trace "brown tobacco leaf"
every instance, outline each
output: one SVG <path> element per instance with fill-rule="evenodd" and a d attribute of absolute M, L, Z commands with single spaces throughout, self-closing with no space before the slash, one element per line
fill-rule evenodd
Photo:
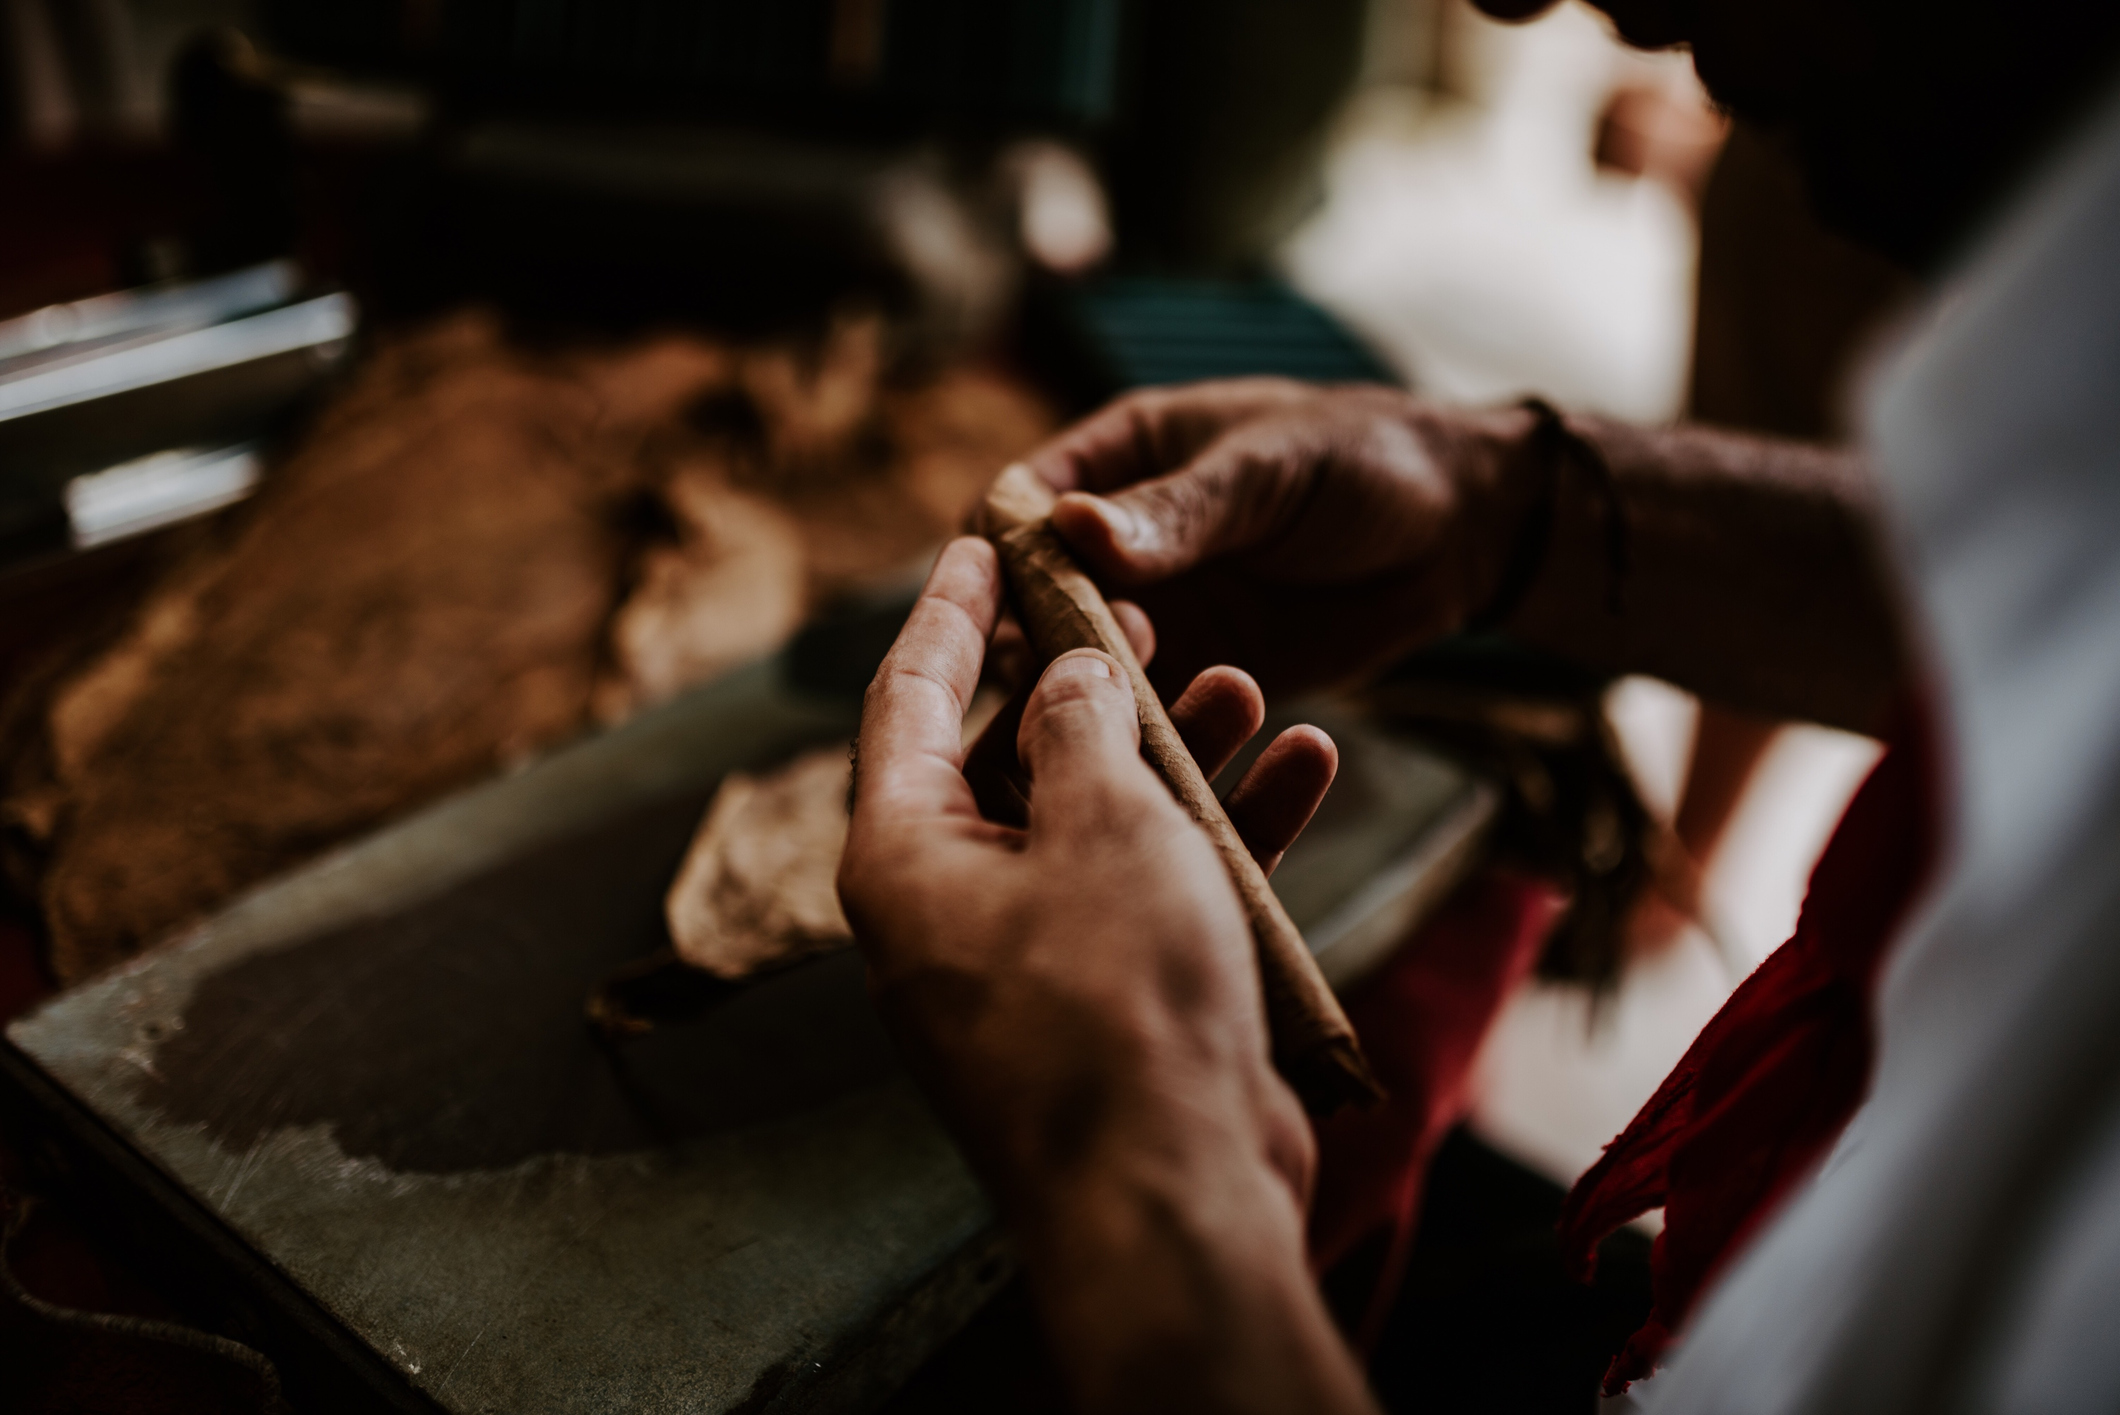
<path fill-rule="evenodd" d="M 704 475 L 672 478 L 662 487 L 663 501 L 679 533 L 675 544 L 651 544 L 636 561 L 633 588 L 609 630 L 612 666 L 596 689 L 597 720 L 611 724 L 732 667 L 773 652 L 801 624 L 808 606 L 807 566 L 799 525 L 783 507 Z"/>
<path fill-rule="evenodd" d="M 665 918 L 674 949 L 639 961 L 608 980 L 591 1012 L 619 1035 L 649 1030 L 657 1013 L 683 1010 L 690 986 L 666 966 L 669 958 L 727 983 L 851 943 L 851 930 L 837 899 L 836 874 L 846 839 L 851 758 L 844 744 L 802 754 L 781 768 L 763 774 L 731 773 L 717 790 L 665 898 Z M 981 687 L 975 694 L 963 725 L 963 741 L 969 748 L 996 716 L 1009 696 L 995 687 Z"/>
<path fill-rule="evenodd" d="M 774 345 L 737 353 L 730 382 L 707 390 L 689 411 L 690 428 L 657 438 L 648 454 L 674 537 L 646 547 L 634 563 L 634 589 L 612 627 L 611 667 L 596 691 L 596 716 L 611 723 L 780 645 L 811 610 L 837 597 L 900 581 L 959 527 L 998 468 L 1038 444 L 1055 426 L 1051 406 L 1019 382 L 977 366 L 948 366 L 911 381 L 888 379 L 877 321 L 860 316 L 836 322 L 813 351 Z"/>
<path fill-rule="evenodd" d="M 381 352 L 272 483 L 225 551 L 191 567 L 150 597 L 130 636 L 54 700 L 48 729 L 60 798 L 42 893 L 56 972 L 71 981 L 119 959 L 293 861 L 580 730 L 627 549 L 609 508 L 637 474 L 602 431 L 599 399 L 578 379 L 507 352 L 489 322 L 464 318 Z"/>
<path fill-rule="evenodd" d="M 836 875 L 847 832 L 848 751 L 843 744 L 803 754 L 787 765 L 764 775 L 733 773 L 719 787 L 665 900 L 665 914 L 677 956 L 690 966 L 728 981 L 850 943 L 852 935 L 836 894 Z"/>

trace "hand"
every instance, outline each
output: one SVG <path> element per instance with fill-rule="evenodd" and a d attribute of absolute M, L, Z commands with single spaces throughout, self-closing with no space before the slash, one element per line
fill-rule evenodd
<path fill-rule="evenodd" d="M 936 1089 L 949 1097 L 970 1081 L 1033 1068 L 1131 1069 L 1141 1035 L 1103 1035 L 1167 1031 L 1175 1017 L 1217 1032 L 1214 1050 L 1240 1077 L 1265 1064 L 1267 1052 L 1250 937 L 1226 874 L 1207 841 L 1142 759 L 1130 693 L 1107 659 L 1087 651 L 1062 657 L 984 735 L 980 749 L 1007 736 L 1023 797 L 1021 813 L 1002 821 L 980 811 L 965 773 L 960 727 L 1000 610 L 999 566 L 985 541 L 966 538 L 947 547 L 867 697 L 858 754 L 855 803 L 839 884 L 883 1009 Z M 1231 818 L 1264 864 L 1274 863 L 1313 813 L 1333 778 L 1337 752 L 1324 732 L 1302 726 L 1281 734 L 1230 794 Z M 1208 775 L 1218 773 L 1260 726 L 1264 700 L 1247 674 L 1224 667 L 1203 672 L 1171 708 L 1174 722 Z M 1079 1054 L 1028 1043 L 1013 1016 L 997 1036 L 981 1034 L 982 1016 L 949 991 L 976 979 L 985 986 L 1046 988 L 1011 1004 L 1085 1006 L 1096 1023 Z M 999 1145 L 986 1167 L 1003 1190 L 1018 1172 L 1041 1177 L 1054 1171 L 1048 1137 L 1018 1132 L 1036 1110 L 963 1095 L 963 1128 L 975 1153 Z M 1308 1197 L 1308 1131 L 1296 1110 L 1290 1125 L 1278 1114 L 1292 1099 L 1269 1068 L 1256 1083 L 1276 1165 L 1298 1197 Z M 1128 605 L 1119 614 L 1140 657 L 1154 656 L 1148 621 Z M 1185 976 L 1183 1008 L 1162 994 Z"/>
<path fill-rule="evenodd" d="M 1519 519 L 1538 490 L 1526 439 L 1533 421 L 1523 410 L 1475 411 L 1443 409 L 1382 387 L 1318 387 L 1277 379 L 1244 379 L 1144 391 L 1124 397 L 1041 448 L 1027 460 L 1061 495 L 1054 524 L 1100 581 L 1133 594 L 1156 622 L 1166 648 L 1157 683 L 1167 692 L 1210 663 L 1236 663 L 1278 692 L 1354 679 L 1425 641 L 1456 630 L 1494 596 Z"/>
<path fill-rule="evenodd" d="M 1302 1223 L 1314 1153 L 1307 1121 L 1270 1063 L 1249 929 L 1214 850 L 1140 756 L 1135 709 L 1121 670 L 1104 655 L 1082 650 L 1054 661 L 1026 701 L 1015 741 L 1030 787 L 1022 826 L 982 817 L 963 772 L 962 723 L 1000 607 L 999 570 L 990 545 L 968 538 L 947 547 L 866 699 L 840 889 L 882 1016 L 1013 1228 L 1056 1346 L 1088 1408 L 1120 1408 L 1183 1390 L 1182 1408 L 1294 1408 L 1296 1391 L 1361 1392 L 1304 1269 Z M 1299 728 L 1268 751 L 1240 789 L 1259 802 L 1246 843 L 1271 857 L 1292 839 L 1330 780 L 1330 741 Z M 1227 672 L 1207 679 L 1172 714 L 1211 775 L 1256 728 L 1261 708 L 1250 680 Z M 1195 1400 L 1201 1380 L 1232 1397 Z M 1278 1335 L 1264 1342 L 1246 1324 L 1263 1321 Z"/>

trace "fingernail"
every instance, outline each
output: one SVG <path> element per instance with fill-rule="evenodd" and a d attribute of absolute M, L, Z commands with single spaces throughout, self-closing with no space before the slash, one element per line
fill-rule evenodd
<path fill-rule="evenodd" d="M 1061 677 L 1086 675 L 1109 679 L 1111 675 L 1109 664 L 1103 657 L 1092 654 L 1083 653 L 1056 661 L 1050 671 Z"/>
<path fill-rule="evenodd" d="M 1126 549 L 1135 550 L 1143 548 L 1152 529 L 1138 516 L 1122 504 L 1097 496 L 1094 501 L 1115 543 Z"/>

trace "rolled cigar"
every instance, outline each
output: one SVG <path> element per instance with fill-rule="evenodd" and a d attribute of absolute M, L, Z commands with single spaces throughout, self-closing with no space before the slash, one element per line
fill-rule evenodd
<path fill-rule="evenodd" d="M 1026 464 L 1007 467 L 990 490 L 983 509 L 983 530 L 999 551 L 1016 613 L 1033 648 L 1046 661 L 1077 648 L 1093 648 L 1108 654 L 1125 668 L 1135 698 L 1144 756 L 1213 843 L 1236 888 L 1253 932 L 1275 1065 L 1313 1116 L 1327 1116 L 1349 1104 L 1370 1104 L 1383 1096 L 1348 1021 L 1304 941 L 1181 739 L 1102 595 L 1049 524 L 1055 494 Z"/>

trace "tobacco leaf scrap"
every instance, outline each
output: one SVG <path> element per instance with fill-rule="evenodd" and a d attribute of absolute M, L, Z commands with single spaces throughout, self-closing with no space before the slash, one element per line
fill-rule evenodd
<path fill-rule="evenodd" d="M 843 744 L 801 755 L 787 765 L 766 774 L 732 773 L 719 787 L 666 898 L 665 913 L 677 956 L 691 966 L 728 981 L 850 943 L 851 931 L 836 895 L 836 876 L 847 833 L 846 799 L 851 772 L 847 748 Z"/>

